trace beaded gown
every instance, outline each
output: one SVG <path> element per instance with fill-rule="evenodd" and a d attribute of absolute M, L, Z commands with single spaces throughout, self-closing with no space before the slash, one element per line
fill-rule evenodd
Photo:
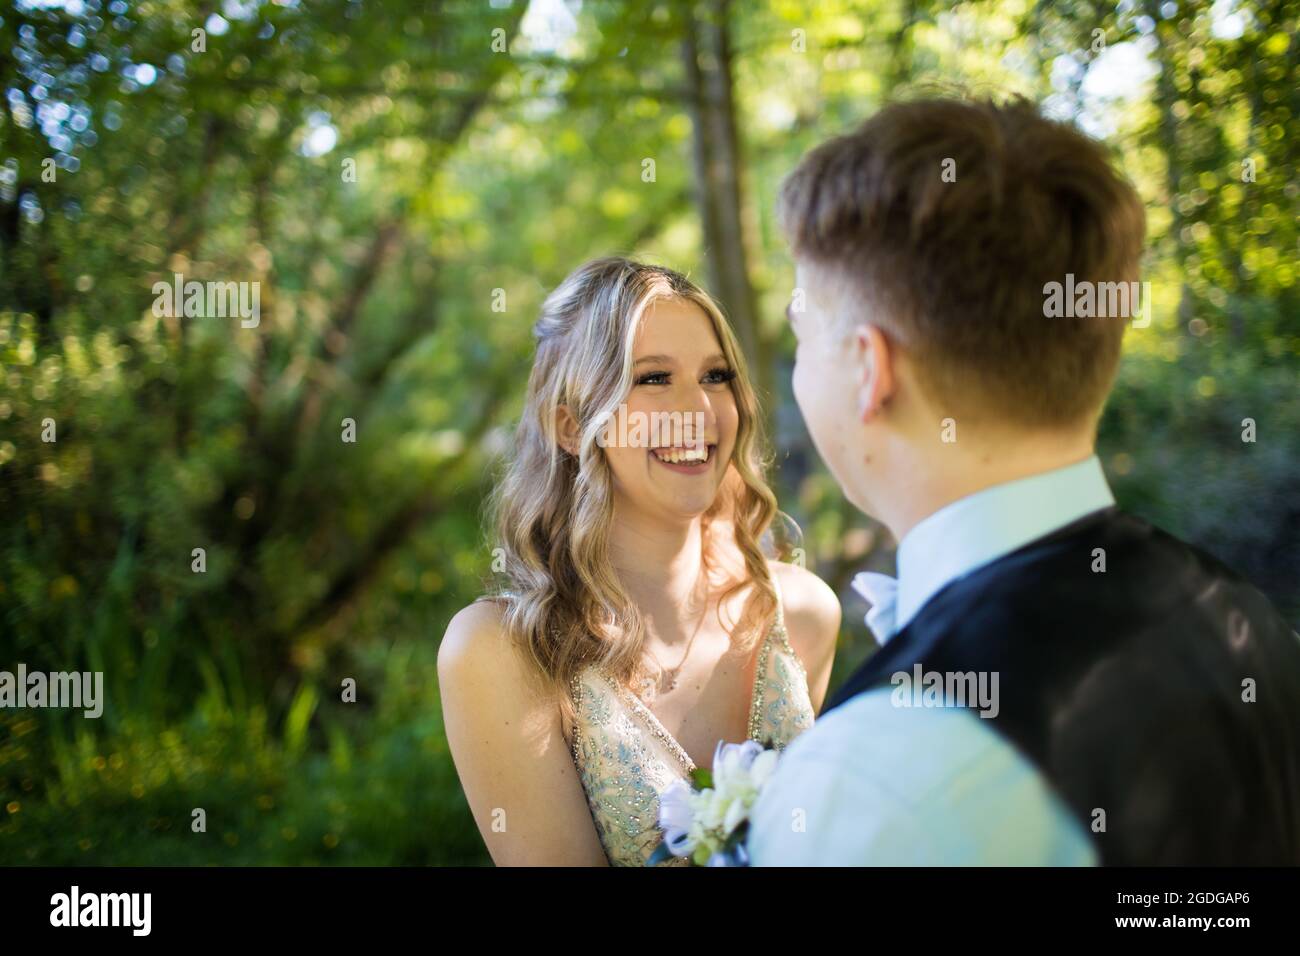
<path fill-rule="evenodd" d="M 695 766 L 691 758 L 642 701 L 593 665 L 576 674 L 572 683 L 576 720 L 571 750 L 603 848 L 611 865 L 643 866 L 662 838 L 658 826 L 659 794 L 676 780 L 687 780 Z M 805 669 L 789 643 L 778 591 L 778 604 L 773 623 L 759 647 L 748 722 L 748 739 L 761 743 L 769 740 L 780 750 L 814 722 Z M 662 865 L 687 865 L 687 860 L 675 858 Z"/>

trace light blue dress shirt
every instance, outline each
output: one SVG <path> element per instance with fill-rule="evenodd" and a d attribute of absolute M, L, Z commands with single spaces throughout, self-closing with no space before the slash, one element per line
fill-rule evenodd
<path fill-rule="evenodd" d="M 748 847 L 753 865 L 1095 865 L 1098 857 L 1087 833 L 1033 765 L 995 731 L 965 708 L 894 706 L 892 687 L 869 690 L 831 711 L 787 748 L 752 812 Z M 916 525 L 898 545 L 898 585 L 871 589 L 885 596 L 868 623 L 885 628 L 882 643 L 907 624 L 946 585 L 1090 513 L 1115 504 L 1097 457 L 1073 465 L 985 489 L 945 506 Z"/>

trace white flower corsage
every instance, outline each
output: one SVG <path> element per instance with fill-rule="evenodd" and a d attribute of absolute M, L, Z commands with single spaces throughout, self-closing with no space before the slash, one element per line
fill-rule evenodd
<path fill-rule="evenodd" d="M 691 774 L 692 784 L 677 780 L 660 795 L 659 826 L 665 836 L 648 861 L 652 866 L 673 857 L 686 857 L 696 866 L 748 866 L 745 840 L 749 825 L 749 816 L 762 788 L 776 767 L 779 752 L 750 740 L 740 744 L 719 743 L 714 759 L 712 772 L 697 767 Z"/>

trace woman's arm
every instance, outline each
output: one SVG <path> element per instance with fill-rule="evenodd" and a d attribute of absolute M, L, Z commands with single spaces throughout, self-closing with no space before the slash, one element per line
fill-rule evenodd
<path fill-rule="evenodd" d="M 479 602 L 460 611 L 450 623 L 438 652 L 438 672 L 445 727 L 454 761 L 473 816 L 496 865 L 608 865 L 564 736 L 556 700 L 540 691 L 540 684 L 501 628 L 499 607 L 490 602 Z"/>
<path fill-rule="evenodd" d="M 778 578 L 782 593 L 786 625 L 791 644 L 807 672 L 810 698 L 815 712 L 819 714 L 824 701 L 833 663 L 841 621 L 841 609 L 839 601 L 833 590 L 815 574 L 795 565 L 778 562 L 769 562 L 772 574 Z"/>

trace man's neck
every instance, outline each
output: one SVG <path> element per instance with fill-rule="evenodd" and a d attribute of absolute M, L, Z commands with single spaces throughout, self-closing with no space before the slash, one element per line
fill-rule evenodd
<path fill-rule="evenodd" d="M 943 452 L 924 456 L 925 460 L 914 460 L 899 468 L 900 479 L 883 478 L 881 485 L 888 489 L 885 495 L 872 495 L 877 517 L 885 523 L 899 542 L 920 522 L 953 502 L 998 485 L 1076 464 L 1094 454 L 1092 436 L 1066 440 L 1049 437 L 1040 443 L 1021 441 L 1000 448 L 994 443 L 975 451 L 956 451 L 955 446 L 946 446 Z"/>

